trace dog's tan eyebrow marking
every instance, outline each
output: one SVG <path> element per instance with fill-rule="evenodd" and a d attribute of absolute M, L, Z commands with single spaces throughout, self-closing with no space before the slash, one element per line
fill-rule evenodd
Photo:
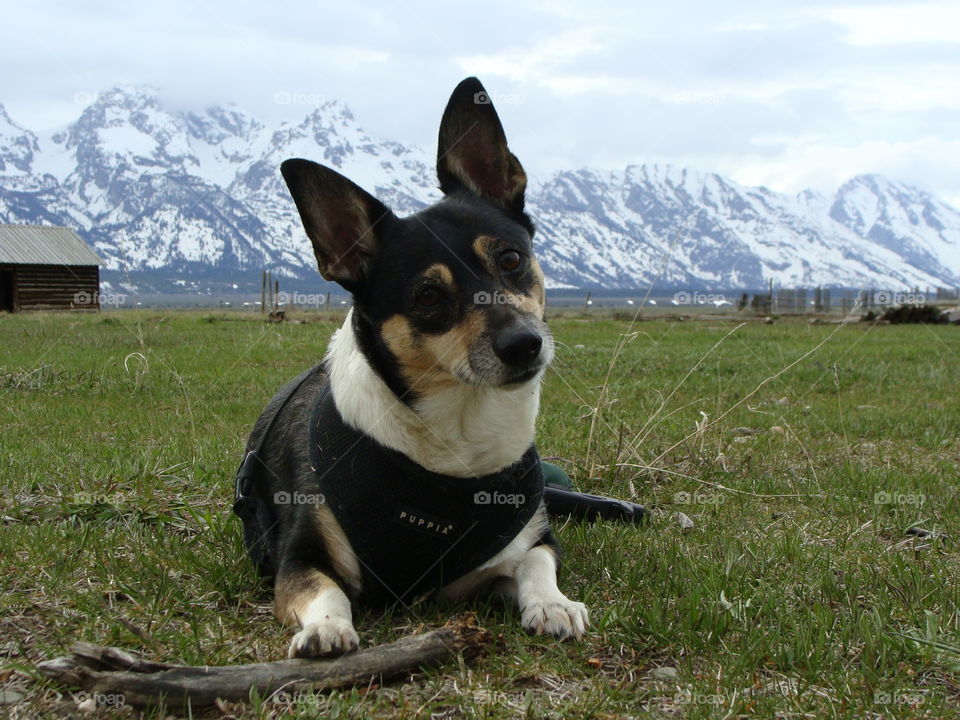
<path fill-rule="evenodd" d="M 475 238 L 472 247 L 474 252 L 482 262 L 485 269 L 491 274 L 495 274 L 495 268 L 492 256 L 492 251 L 496 243 L 496 239 L 488 235 L 481 234 Z"/>
<path fill-rule="evenodd" d="M 423 273 L 423 277 L 432 280 L 438 281 L 451 288 L 455 288 L 455 283 L 452 272 L 447 265 L 440 263 L 434 263 L 427 268 Z"/>

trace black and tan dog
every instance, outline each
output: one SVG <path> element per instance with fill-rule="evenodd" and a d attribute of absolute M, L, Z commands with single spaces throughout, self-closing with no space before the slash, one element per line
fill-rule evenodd
<path fill-rule="evenodd" d="M 544 278 L 532 251 L 533 225 L 524 211 L 525 173 L 508 146 L 498 115 L 478 80 L 469 77 L 454 90 L 440 124 L 437 169 L 443 200 L 402 220 L 367 192 L 332 170 L 304 159 L 287 160 L 281 169 L 314 248 L 321 274 L 351 292 L 355 303 L 342 328 L 332 337 L 325 362 L 288 384 L 268 406 L 254 428 L 238 478 L 236 510 L 244 520 L 245 542 L 260 571 L 275 578 L 275 615 L 282 623 L 300 628 L 290 644 L 290 657 L 342 653 L 358 646 L 350 603 L 397 603 L 436 589 L 442 598 L 458 599 L 481 589 L 494 588 L 516 597 L 525 629 L 565 637 L 581 637 L 589 621 L 585 605 L 569 600 L 556 586 L 557 550 L 543 503 L 543 477 L 533 441 L 542 374 L 553 356 L 553 342 L 544 321 Z"/>

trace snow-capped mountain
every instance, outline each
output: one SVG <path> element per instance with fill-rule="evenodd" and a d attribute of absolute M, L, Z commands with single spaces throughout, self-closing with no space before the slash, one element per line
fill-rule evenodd
<path fill-rule="evenodd" d="M 333 101 L 319 106 L 298 124 L 285 123 L 273 128 L 233 106 L 188 112 L 166 109 L 152 89 L 117 88 L 97 96 L 67 128 L 36 134 L 14 122 L 0 104 L 0 223 L 66 224 L 78 230 L 115 271 L 158 273 L 182 278 L 255 277 L 262 267 L 296 278 L 316 278 L 313 255 L 277 168 L 286 157 L 308 157 L 339 170 L 403 215 L 438 199 L 432 152 L 368 136 L 345 106 Z M 855 177 L 830 197 L 807 191 L 795 197 L 740 185 L 719 176 L 676 167 L 644 165 L 612 171 L 572 170 L 530 184 L 527 205 L 537 224 L 538 253 L 551 285 L 645 289 L 650 286 L 698 289 L 760 288 L 772 280 L 785 286 L 866 286 L 896 288 L 960 285 L 960 212 L 920 190 L 875 176 Z"/>
<path fill-rule="evenodd" d="M 808 191 L 794 197 L 759 188 L 746 188 L 717 175 L 671 166 L 646 165 L 605 172 L 582 170 L 560 173 L 536 190 L 532 203 L 541 233 L 539 250 L 542 264 L 555 281 L 616 287 L 647 286 L 652 279 L 670 287 L 711 288 L 761 288 L 771 280 L 786 287 L 822 285 L 893 287 L 956 286 L 960 270 L 960 213 L 920 191 L 867 175 L 848 182 L 832 200 Z M 847 216 L 861 218 L 860 226 L 844 221 Z M 853 195 L 850 188 L 871 188 Z M 918 205 L 930 209 L 924 214 L 913 208 Z M 848 214 L 841 217 L 837 207 L 845 207 Z"/>
<path fill-rule="evenodd" d="M 960 262 L 960 212 L 917 189 L 897 182 L 891 182 L 874 175 L 855 177 L 843 185 L 836 194 L 830 209 L 830 216 L 860 236 L 896 254 L 912 266 L 925 269 L 941 278 L 956 278 Z"/>

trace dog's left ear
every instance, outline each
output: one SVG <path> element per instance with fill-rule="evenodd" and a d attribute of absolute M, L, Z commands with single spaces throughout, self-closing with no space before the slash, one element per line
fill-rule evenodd
<path fill-rule="evenodd" d="M 462 81 L 454 90 L 442 117 L 439 133 L 437 168 L 441 191 L 448 194 L 464 188 L 506 209 L 519 213 L 523 212 L 526 175 L 519 161 L 509 150 L 502 125 L 487 92 L 477 78 L 471 77 Z"/>

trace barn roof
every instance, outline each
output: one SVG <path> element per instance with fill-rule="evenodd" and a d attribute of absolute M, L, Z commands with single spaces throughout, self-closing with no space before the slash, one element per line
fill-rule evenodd
<path fill-rule="evenodd" d="M 58 265 L 104 265 L 104 263 L 94 252 L 73 230 L 63 227 L 27 225 L 0 225 L 0 264 L 35 264 Z"/>

